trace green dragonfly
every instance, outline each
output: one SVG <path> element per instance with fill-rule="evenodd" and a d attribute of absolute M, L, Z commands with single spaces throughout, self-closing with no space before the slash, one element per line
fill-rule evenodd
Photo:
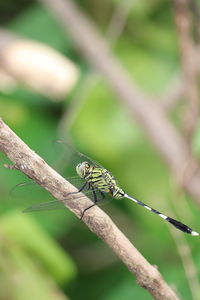
<path fill-rule="evenodd" d="M 119 199 L 125 198 L 129 199 L 133 201 L 137 204 L 142 206 L 148 210 L 156 214 L 161 218 L 165 220 L 171 224 L 178 229 L 184 232 L 194 236 L 198 236 L 199 234 L 186 225 L 179 221 L 165 215 L 155 209 L 136 199 L 130 196 L 121 189 L 112 173 L 95 161 L 90 158 L 79 152 L 78 151 L 78 156 L 82 158 L 82 162 L 78 163 L 75 168 L 77 174 L 79 178 L 83 180 L 83 184 L 79 189 L 77 193 L 79 193 L 85 190 L 87 195 L 89 190 L 93 197 L 93 204 L 85 209 L 82 213 L 81 218 L 82 219 L 86 211 L 98 203 L 100 199 L 104 199 L 106 194 L 110 195 L 112 198 Z M 28 212 L 44 210 L 51 209 L 56 209 L 60 204 L 63 205 L 60 201 L 56 200 L 51 201 L 32 206 L 24 210 L 23 212 Z"/>

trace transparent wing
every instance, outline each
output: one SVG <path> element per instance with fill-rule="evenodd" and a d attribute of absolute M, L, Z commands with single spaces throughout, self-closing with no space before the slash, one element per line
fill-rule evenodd
<path fill-rule="evenodd" d="M 56 143 L 64 145 L 66 149 L 66 153 L 67 153 L 71 152 L 73 156 L 78 156 L 81 160 L 82 161 L 89 161 L 92 165 L 97 166 L 104 168 L 102 165 L 95 160 L 76 150 L 75 149 L 72 145 L 68 144 L 68 143 L 61 140 L 57 140 Z"/>
<path fill-rule="evenodd" d="M 16 191 L 22 187 L 24 187 L 28 185 L 35 184 L 37 184 L 32 180 L 28 180 L 30 181 L 22 182 L 16 185 L 11 189 L 9 193 L 11 196 L 15 196 L 16 195 Z"/>
<path fill-rule="evenodd" d="M 62 202 L 57 200 L 52 200 L 54 201 L 50 201 L 46 202 L 31 206 L 22 211 L 24 212 L 22 213 L 26 213 L 30 212 L 54 210 L 66 209 L 66 208 Z M 87 190 L 82 192 L 88 197 L 94 202 L 95 202 L 99 205 L 101 203 L 102 205 L 105 201 L 106 202 L 112 198 L 107 195 L 102 195 L 102 193 L 98 191 L 100 190 L 95 189 L 91 190 Z M 83 195 L 78 196 L 78 192 L 77 195 L 76 199 L 80 199 L 84 197 Z M 70 197 L 73 194 L 69 194 L 68 197 L 66 197 L 65 201 L 67 201 Z M 96 195 L 96 201 L 95 201 L 94 196 L 94 192 Z"/>
<path fill-rule="evenodd" d="M 78 151 L 76 151 L 74 147 L 70 144 L 61 140 L 57 140 L 54 142 L 58 145 L 63 145 L 64 147 L 63 153 L 64 151 L 65 153 L 64 160 L 62 156 L 59 157 L 55 166 L 56 169 L 56 164 L 60 171 L 62 167 L 62 170 L 64 166 L 67 159 L 67 156 L 70 161 L 71 166 L 73 166 L 73 169 L 76 175 L 76 167 L 80 162 L 87 161 L 91 163 L 92 165 L 105 169 L 105 167 L 100 164 L 100 163 L 88 156 Z M 118 185 L 119 183 L 118 181 L 115 177 L 115 179 Z M 68 164 L 68 168 L 69 170 L 69 166 Z M 69 175 L 67 174 L 66 174 L 67 176 Z M 60 162 L 59 160 L 60 157 Z M 60 168 L 59 166 L 60 164 Z M 69 154 L 70 153 L 72 154 Z"/>
<path fill-rule="evenodd" d="M 62 202 L 55 200 L 51 201 L 50 201 L 38 204 L 39 205 L 34 205 L 27 208 L 22 211 L 24 213 L 32 212 L 37 211 L 44 211 L 53 210 L 64 209 L 66 208 Z"/>
<path fill-rule="evenodd" d="M 40 185 L 38 185 L 35 181 L 30 179 L 24 182 L 22 182 L 14 186 L 10 191 L 10 195 L 16 197 L 16 196 L 20 198 L 20 196 L 26 193 L 27 192 L 26 189 L 27 186 L 30 186 L 31 190 L 35 191 L 36 190 L 41 189 Z M 84 183 L 86 181 L 78 176 L 70 176 L 72 177 L 67 177 L 66 180 L 67 180 L 73 185 L 79 189 Z"/>

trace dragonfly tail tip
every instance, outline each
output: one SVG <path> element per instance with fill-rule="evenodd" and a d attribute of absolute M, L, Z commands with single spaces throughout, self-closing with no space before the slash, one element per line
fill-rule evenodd
<path fill-rule="evenodd" d="M 191 235 L 196 236 L 200 235 L 199 234 L 198 232 L 193 231 L 192 230 Z"/>

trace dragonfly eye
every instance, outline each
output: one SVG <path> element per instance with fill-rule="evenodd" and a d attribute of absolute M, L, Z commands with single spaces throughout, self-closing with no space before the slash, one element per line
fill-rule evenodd
<path fill-rule="evenodd" d="M 88 162 L 85 162 L 85 169 L 88 170 L 90 169 L 90 166 Z"/>
<path fill-rule="evenodd" d="M 84 178 L 90 170 L 90 164 L 87 162 L 81 162 L 83 163 L 79 163 L 76 168 L 77 173 L 80 177 Z"/>
<path fill-rule="evenodd" d="M 76 171 L 79 176 L 83 178 L 84 176 L 84 170 L 83 165 L 84 164 L 80 163 L 76 166 Z"/>

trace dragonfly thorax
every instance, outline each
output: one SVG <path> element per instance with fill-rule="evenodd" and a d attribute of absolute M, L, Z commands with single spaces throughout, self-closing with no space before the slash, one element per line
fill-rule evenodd
<path fill-rule="evenodd" d="M 80 177 L 85 179 L 88 183 L 89 185 L 98 190 L 102 192 L 108 193 L 114 197 L 115 198 L 119 198 L 117 199 L 123 198 L 125 193 L 123 191 L 118 185 L 114 177 L 111 172 L 110 172 L 106 169 L 105 168 L 93 165 L 85 161 L 77 165 L 76 169 L 77 173 Z"/>

